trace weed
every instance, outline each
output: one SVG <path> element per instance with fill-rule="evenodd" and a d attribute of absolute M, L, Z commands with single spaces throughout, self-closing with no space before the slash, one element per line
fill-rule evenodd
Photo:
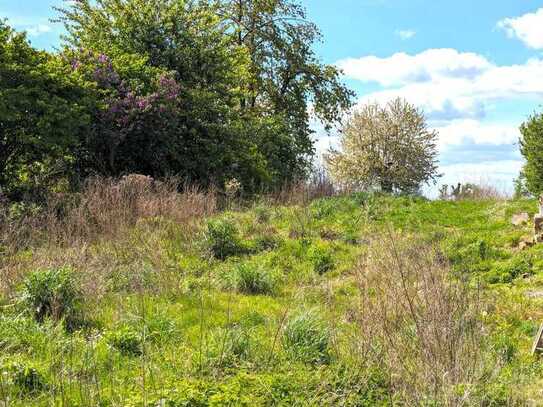
<path fill-rule="evenodd" d="M 359 336 L 361 356 L 364 360 L 371 360 L 384 371 L 399 372 L 393 376 L 393 383 L 401 400 L 408 405 L 421 405 L 431 401 L 440 405 L 455 405 L 470 394 L 457 393 L 458 385 L 464 385 L 476 380 L 485 371 L 482 340 L 483 330 L 479 317 L 482 310 L 478 293 L 463 281 L 452 279 L 447 265 L 442 262 L 434 248 L 422 244 L 415 239 L 391 234 L 382 237 L 372 246 L 359 271 L 361 294 L 361 302 L 359 319 L 360 329 Z"/>
<path fill-rule="evenodd" d="M 270 234 L 262 234 L 255 239 L 254 244 L 254 251 L 258 253 L 258 252 L 275 250 L 281 243 L 280 239 L 274 235 Z"/>
<path fill-rule="evenodd" d="M 245 251 L 240 239 L 238 230 L 232 221 L 225 219 L 218 219 L 216 220 L 212 220 L 207 223 L 206 237 L 207 245 L 214 257 L 221 260 L 224 260 L 229 257 L 239 255 Z"/>
<path fill-rule="evenodd" d="M 269 222 L 271 215 L 269 208 L 264 206 L 259 205 L 254 208 L 255 219 L 257 223 L 262 224 Z"/>
<path fill-rule="evenodd" d="M 533 258 L 529 255 L 522 255 L 514 257 L 503 263 L 499 263 L 491 270 L 486 275 L 488 283 L 509 283 L 520 276 L 529 276 L 533 274 Z"/>
<path fill-rule="evenodd" d="M 19 390 L 23 395 L 33 395 L 47 389 L 48 387 L 45 379 L 41 372 L 34 366 L 18 362 L 11 362 L 6 365 L 0 370 L 0 374 L 7 374 L 11 381 Z"/>
<path fill-rule="evenodd" d="M 318 274 L 322 275 L 328 272 L 334 268 L 334 262 L 333 255 L 329 248 L 325 245 L 319 244 L 314 243 L 308 251 L 308 256 L 313 266 L 314 271 Z"/>
<path fill-rule="evenodd" d="M 126 356 L 139 356 L 143 353 L 141 334 L 128 326 L 124 326 L 116 330 L 108 332 L 105 336 L 108 344 L 117 350 L 122 354 Z"/>
<path fill-rule="evenodd" d="M 73 326 L 79 316 L 81 300 L 81 293 L 76 281 L 75 273 L 68 266 L 55 269 L 40 270 L 30 273 L 24 281 L 20 296 L 21 301 L 34 316 L 36 320 L 41 323 L 47 318 L 52 318 L 55 322 L 64 318 L 68 326 Z"/>
<path fill-rule="evenodd" d="M 319 317 L 316 311 L 312 310 L 302 312 L 296 316 L 287 321 L 284 330 L 282 340 L 283 346 L 290 357 L 301 362 L 314 364 L 327 363 L 330 361 L 329 347 L 331 336 L 330 331 L 323 319 Z"/>
<path fill-rule="evenodd" d="M 273 294 L 276 288 L 277 282 L 275 277 L 272 272 L 260 265 L 246 264 L 239 264 L 234 270 L 234 282 L 236 289 L 240 292 L 248 294 Z"/>

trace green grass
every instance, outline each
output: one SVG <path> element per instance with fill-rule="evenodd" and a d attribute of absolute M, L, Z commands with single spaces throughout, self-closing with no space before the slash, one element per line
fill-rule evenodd
<path fill-rule="evenodd" d="M 537 390 L 543 379 L 540 363 L 530 355 L 531 341 L 543 317 L 543 248 L 543 244 L 519 253 L 514 246 L 521 236 L 530 234 L 530 226 L 515 227 L 509 222 L 512 214 L 522 211 L 536 212 L 536 201 L 477 201 L 443 202 L 418 198 L 357 195 L 316 200 L 306 207 L 268 207 L 263 204 L 249 210 L 225 213 L 201 223 L 194 234 L 186 234 L 183 229 L 164 219 L 141 222 L 120 241 L 97 240 L 87 250 L 84 262 L 60 249 L 36 249 L 19 254 L 18 263 L 30 278 L 19 282 L 25 301 L 9 293 L 0 302 L 0 405 L 21 406 L 69 405 L 74 406 L 154 406 L 164 399 L 168 406 L 293 405 L 339 405 L 364 406 L 401 404 L 401 398 L 389 387 L 388 373 L 366 364 L 354 350 L 359 332 L 353 315 L 359 304 L 359 289 L 354 271 L 366 252 L 369 243 L 392 231 L 410 234 L 440 248 L 446 261 L 451 263 L 451 278 L 466 278 L 487 297 L 490 305 L 481 313 L 488 335 L 485 352 L 498 361 L 496 371 L 472 392 L 480 404 L 501 405 L 541 397 Z M 76 305 L 85 319 L 77 329 L 67 329 L 61 315 L 56 322 L 48 312 L 37 315 L 36 301 L 46 301 L 47 310 L 57 298 L 28 284 L 41 274 L 29 274 L 40 261 L 74 270 L 83 298 Z"/>

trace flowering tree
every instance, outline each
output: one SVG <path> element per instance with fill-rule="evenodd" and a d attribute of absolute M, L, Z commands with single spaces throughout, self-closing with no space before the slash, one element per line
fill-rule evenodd
<path fill-rule="evenodd" d="M 99 54 L 84 50 L 71 60 L 71 66 L 75 74 L 82 75 L 89 84 L 93 84 L 98 97 L 90 132 L 81 142 L 81 157 L 86 170 L 114 176 L 129 172 L 140 172 L 158 176 L 171 159 L 171 155 L 175 152 L 174 133 L 180 113 L 181 86 L 170 73 L 154 72 L 154 77 L 149 78 L 149 83 L 130 82 L 122 78 L 115 68 L 110 58 L 104 54 Z"/>
<path fill-rule="evenodd" d="M 438 177 L 437 170 L 437 150 L 436 143 L 438 135 L 436 131 L 428 129 L 423 113 L 414 106 L 401 99 L 396 99 L 383 107 L 375 103 L 364 106 L 351 117 L 344 129 L 341 140 L 341 149 L 337 151 L 330 151 L 326 158 L 328 167 L 334 179 L 340 183 L 360 188 L 378 188 L 386 192 L 416 192 L 423 183 L 435 182 Z"/>

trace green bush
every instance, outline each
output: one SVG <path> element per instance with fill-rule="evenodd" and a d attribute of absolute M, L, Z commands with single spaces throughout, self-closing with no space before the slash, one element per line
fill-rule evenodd
<path fill-rule="evenodd" d="M 241 242 L 237 228 L 230 220 L 224 219 L 218 219 L 216 220 L 212 220 L 207 223 L 206 238 L 207 244 L 209 249 L 215 258 L 222 260 L 232 256 L 243 254 L 245 250 Z"/>
<path fill-rule="evenodd" d="M 234 284 L 236 289 L 240 292 L 248 294 L 271 294 L 275 291 L 276 285 L 276 279 L 272 272 L 259 265 L 247 264 L 239 264 L 234 270 Z"/>
<path fill-rule="evenodd" d="M 52 269 L 40 270 L 33 272 L 24 280 L 22 289 L 20 293 L 20 300 L 33 315 L 36 320 L 41 323 L 47 318 L 52 318 L 55 322 L 64 319 L 68 327 L 73 327 L 80 315 L 81 293 L 76 281 L 72 268 L 66 267 Z"/>
<path fill-rule="evenodd" d="M 257 223 L 261 224 L 269 222 L 271 216 L 269 208 L 264 206 L 258 206 L 254 208 L 255 219 Z"/>
<path fill-rule="evenodd" d="M 322 220 L 323 219 L 331 216 L 336 210 L 338 204 L 337 200 L 328 198 L 324 198 L 315 201 L 311 203 L 310 207 L 316 219 Z"/>
<path fill-rule="evenodd" d="M 264 234 L 257 237 L 254 242 L 254 251 L 257 252 L 267 251 L 276 249 L 280 245 L 281 241 L 275 236 L 270 234 Z"/>
<path fill-rule="evenodd" d="M 320 244 L 314 243 L 310 248 L 308 252 L 308 257 L 312 264 L 314 270 L 317 274 L 322 275 L 334 268 L 334 262 L 333 255 L 331 251 L 327 246 Z"/>
<path fill-rule="evenodd" d="M 283 334 L 282 340 L 283 346 L 289 356 L 293 359 L 307 363 L 319 364 L 320 363 L 328 363 L 330 359 L 329 350 L 329 345 L 331 337 L 330 331 L 323 320 L 317 315 L 316 311 L 305 311 L 287 321 Z"/>
<path fill-rule="evenodd" d="M 48 388 L 44 377 L 37 368 L 23 363 L 13 362 L 5 365 L 0 373 L 8 377 L 13 384 L 24 394 L 33 395 Z"/>
<path fill-rule="evenodd" d="M 533 275 L 533 260 L 531 256 L 527 255 L 519 255 L 495 266 L 487 275 L 487 280 L 491 283 L 509 283 L 518 277 L 524 275 Z"/>
<path fill-rule="evenodd" d="M 126 326 L 124 326 L 116 330 L 107 333 L 106 338 L 108 344 L 117 350 L 122 354 L 126 356 L 140 356 L 143 352 L 142 342 L 140 333 L 135 331 L 134 329 Z"/>

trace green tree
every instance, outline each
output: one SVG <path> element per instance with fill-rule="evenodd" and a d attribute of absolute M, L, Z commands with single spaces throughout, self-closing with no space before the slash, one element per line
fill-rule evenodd
<path fill-rule="evenodd" d="M 16 198 L 60 172 L 64 173 L 70 160 L 71 151 L 77 144 L 77 135 L 85 132 L 89 117 L 86 113 L 86 95 L 75 77 L 71 76 L 59 59 L 44 52 L 33 49 L 29 44 L 24 33 L 17 33 L 0 20 L 0 187 L 4 193 Z"/>
<path fill-rule="evenodd" d="M 378 188 L 386 192 L 415 192 L 425 183 L 437 181 L 437 152 L 436 143 L 438 135 L 436 131 L 429 130 L 423 113 L 414 106 L 401 99 L 396 99 L 383 107 L 375 103 L 366 105 L 354 113 L 342 131 L 341 151 L 332 151 L 325 157 L 330 171 L 334 179 L 342 184 L 363 188 Z"/>
<path fill-rule="evenodd" d="M 76 59 L 77 69 L 83 71 L 89 80 L 95 80 L 102 95 L 102 110 L 97 112 L 92 139 L 87 141 L 85 156 L 90 159 L 92 171 L 113 175 L 129 172 L 139 172 L 158 177 L 170 174 L 180 175 L 188 180 L 204 184 L 214 183 L 221 184 L 229 178 L 237 177 L 247 189 L 260 189 L 270 178 L 266 160 L 254 140 L 253 126 L 243 124 L 237 104 L 239 97 L 239 77 L 244 76 L 245 56 L 231 47 L 215 8 L 204 2 L 189 2 L 178 0 L 102 0 L 97 2 L 82 0 L 59 12 L 68 32 L 66 39 L 68 47 L 65 53 Z M 103 76 L 97 79 L 96 72 Z M 167 109 L 164 103 L 168 98 Z"/>
<path fill-rule="evenodd" d="M 142 98 L 147 92 L 154 92 L 152 84 L 156 82 L 156 73 L 151 74 L 149 67 L 169 74 L 180 84 L 179 111 L 174 120 L 168 120 L 169 130 L 164 129 L 161 145 L 168 145 L 168 151 L 177 159 L 167 160 L 160 154 L 161 169 L 201 182 L 222 182 L 231 176 L 241 179 L 245 188 L 260 189 L 303 176 L 308 168 L 313 149 L 310 125 L 311 114 L 330 127 L 339 120 L 342 110 L 350 105 L 351 93 L 340 83 L 338 69 L 321 64 L 312 51 L 313 43 L 320 38 L 316 25 L 307 22 L 303 9 L 297 4 L 287 1 L 244 1 L 219 2 L 179 0 L 81 0 L 59 11 L 68 33 L 66 40 L 73 53 L 83 48 L 107 56 L 123 82 Z M 140 151 L 150 144 L 138 136 L 133 148 Z M 128 68 L 130 60 L 143 60 L 142 70 Z M 116 171 L 128 169 L 120 164 Z M 125 144 L 135 137 L 125 137 Z M 138 157 L 132 162 L 143 163 Z M 132 149 L 125 148 L 122 156 Z"/>
<path fill-rule="evenodd" d="M 525 165 L 522 172 L 528 191 L 535 195 L 543 194 L 543 113 L 533 115 L 524 123 L 520 127 L 521 136 L 519 142 L 520 146 L 520 150 L 526 161 Z"/>
<path fill-rule="evenodd" d="M 313 152 L 311 118 L 320 120 L 328 130 L 339 122 L 344 111 L 350 107 L 353 93 L 340 82 L 340 71 L 335 67 L 321 63 L 313 51 L 314 44 L 322 38 L 316 25 L 308 21 L 305 10 L 297 1 L 287 0 L 221 0 L 220 14 L 227 24 L 228 32 L 235 47 L 242 50 L 249 60 L 247 75 L 242 77 L 240 107 L 246 116 L 256 118 L 265 117 L 259 124 L 265 130 L 256 133 L 259 143 L 275 174 L 282 182 L 304 175 Z"/>

